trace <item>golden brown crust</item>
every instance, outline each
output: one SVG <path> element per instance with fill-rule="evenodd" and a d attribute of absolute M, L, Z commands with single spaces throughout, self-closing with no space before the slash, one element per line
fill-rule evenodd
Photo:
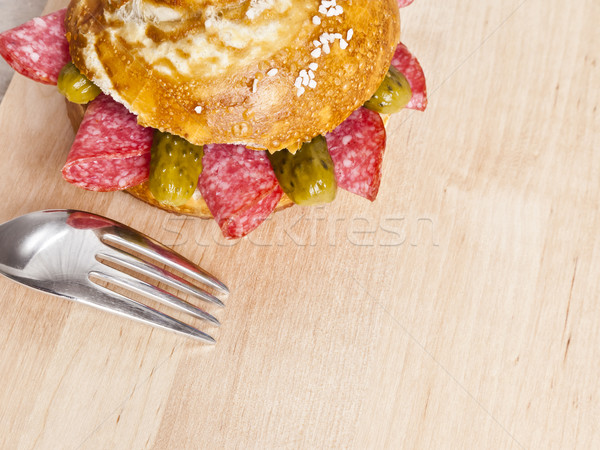
<path fill-rule="evenodd" d="M 396 0 L 380 0 L 343 2 L 343 14 L 330 17 L 318 13 L 321 0 L 275 0 L 275 4 L 283 5 L 281 11 L 271 10 L 249 19 L 250 0 L 123 0 L 119 2 L 104 0 L 71 0 L 66 25 L 72 59 L 78 68 L 109 94 L 129 107 L 141 124 L 179 135 L 196 144 L 219 143 L 240 143 L 259 149 L 298 148 L 301 143 L 332 130 L 373 94 L 387 71 L 394 49 L 399 39 L 399 14 Z M 133 25 L 116 20 L 116 7 L 129 8 L 138 20 L 141 13 L 133 7 L 139 5 L 180 5 L 172 9 L 183 18 L 179 21 L 159 21 L 142 22 L 145 29 L 144 43 L 137 43 Z M 272 23 L 286 25 L 284 34 L 274 36 L 282 42 L 280 48 L 273 48 L 272 36 L 264 35 L 264 40 L 248 49 L 230 36 L 230 32 L 219 20 L 258 33 L 256 27 Z M 192 38 L 203 38 L 204 47 L 228 56 L 217 61 L 214 54 L 199 53 L 193 57 L 180 48 L 167 51 L 168 57 L 149 62 L 169 42 L 180 43 Z M 323 33 L 339 34 L 346 40 L 350 29 L 353 35 L 344 50 L 339 39 L 329 45 L 332 51 L 317 58 L 311 55 Z M 305 92 L 299 97 L 295 83 L 301 71 L 308 69 L 311 62 L 319 65 L 314 72 L 316 88 L 303 87 Z M 207 14 L 209 10 L 219 12 L 216 29 Z M 156 46 L 156 52 L 144 52 L 144 46 Z M 319 16 L 322 22 L 317 26 L 311 19 Z"/>

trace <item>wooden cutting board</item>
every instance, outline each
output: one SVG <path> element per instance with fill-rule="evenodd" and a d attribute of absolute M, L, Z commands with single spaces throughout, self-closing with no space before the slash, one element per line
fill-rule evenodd
<path fill-rule="evenodd" d="M 312 209 L 292 208 L 274 216 L 247 239 L 230 243 L 222 239 L 215 223 L 165 214 L 122 193 L 98 194 L 82 191 L 61 180 L 60 171 L 73 137 L 59 93 L 16 75 L 0 107 L 1 221 L 42 208 L 80 208 L 112 217 L 161 240 L 222 278 L 232 288 L 226 309 L 214 311 L 224 324 L 220 329 L 206 329 L 217 337 L 218 345 L 210 347 L 32 291 L 0 278 L 0 448 L 8 448 L 381 448 L 600 448 L 598 428 L 600 355 L 600 213 L 599 27 L 600 3 L 595 0 L 417 1 L 403 11 L 403 40 L 418 56 L 428 75 L 430 106 L 426 113 L 404 112 L 392 117 L 381 192 L 375 204 L 342 192 L 334 204 Z M 51 1 L 47 11 L 62 7 L 65 1 Z"/>

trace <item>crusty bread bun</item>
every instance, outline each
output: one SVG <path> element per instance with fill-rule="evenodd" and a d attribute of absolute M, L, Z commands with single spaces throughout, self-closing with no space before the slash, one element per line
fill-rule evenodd
<path fill-rule="evenodd" d="M 243 144 L 253 148 L 274 151 L 284 148 L 294 151 L 304 142 L 334 129 L 373 94 L 386 74 L 400 35 L 399 9 L 396 0 L 345 1 L 321 0 L 72 0 L 68 8 L 66 24 L 71 56 L 76 66 L 105 92 L 136 114 L 140 124 L 178 135 L 197 145 L 213 143 Z M 189 211 L 205 211 L 205 206 L 189 205 Z M 139 188 L 133 194 L 146 198 Z"/>

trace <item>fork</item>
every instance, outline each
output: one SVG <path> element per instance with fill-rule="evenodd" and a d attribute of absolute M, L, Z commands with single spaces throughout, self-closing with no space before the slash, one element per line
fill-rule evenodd
<path fill-rule="evenodd" d="M 121 269 L 126 269 L 164 283 L 178 290 L 210 303 L 223 307 L 221 300 L 171 272 L 145 261 L 130 252 L 135 252 L 172 268 L 211 288 L 224 294 L 229 294 L 228 288 L 213 276 L 172 250 L 143 234 L 118 222 L 88 212 L 72 210 L 45 210 L 24 215 L 0 225 L 0 273 L 17 282 L 37 290 L 81 303 L 163 329 L 171 330 L 207 343 L 215 344 L 215 340 L 207 334 L 185 323 L 125 296 L 99 283 L 111 284 L 178 309 L 217 326 L 219 322 L 214 316 L 170 293 L 141 279 L 126 273 Z"/>

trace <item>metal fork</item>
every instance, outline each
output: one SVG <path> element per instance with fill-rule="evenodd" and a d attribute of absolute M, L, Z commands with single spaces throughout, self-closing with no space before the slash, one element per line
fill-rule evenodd
<path fill-rule="evenodd" d="M 202 300 L 223 307 L 223 303 L 215 296 L 195 286 L 178 276 L 130 253 L 135 252 L 177 270 L 199 282 L 225 294 L 229 293 L 228 288 L 214 277 L 183 257 L 156 241 L 131 228 L 107 218 L 86 212 L 71 210 L 47 210 L 27 214 L 0 225 L 0 273 L 17 282 L 40 291 L 62 297 L 161 328 L 171 330 L 208 343 L 216 343 L 211 336 L 191 326 L 103 286 L 99 282 L 112 284 L 176 308 L 218 326 L 220 322 L 210 314 L 166 291 L 106 264 L 109 263 L 149 277 Z"/>

